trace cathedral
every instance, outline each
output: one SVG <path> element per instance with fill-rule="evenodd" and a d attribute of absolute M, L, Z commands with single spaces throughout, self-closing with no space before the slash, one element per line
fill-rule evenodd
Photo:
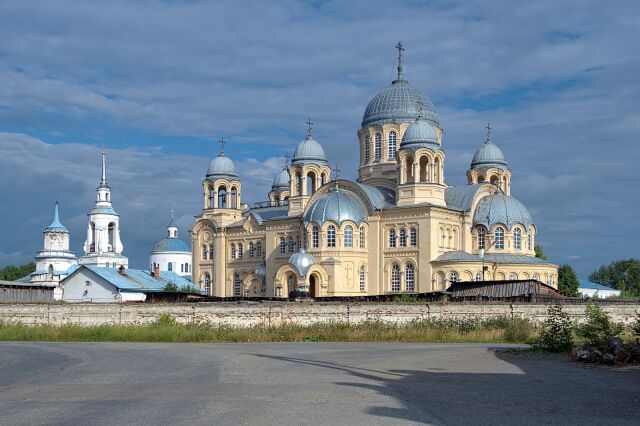
<path fill-rule="evenodd" d="M 256 297 L 285 298 L 294 292 L 303 292 L 312 297 L 351 297 L 441 292 L 455 282 L 535 279 L 557 287 L 557 266 L 536 257 L 534 250 L 537 229 L 526 207 L 511 195 L 512 173 L 502 151 L 492 140 L 489 125 L 485 139 L 475 153 L 466 175 L 467 185 L 458 187 L 447 185 L 445 177 L 445 149 L 442 130 L 432 101 L 403 77 L 402 44 L 398 43 L 397 78 L 373 97 L 366 107 L 357 137 L 360 157 L 357 181 L 336 178 L 322 145 L 314 139 L 310 119 L 307 135 L 297 146 L 291 159 L 274 179 L 267 203 L 251 208 L 241 202 L 242 182 L 232 160 L 222 151 L 211 161 L 203 182 L 203 210 L 196 218 L 191 234 L 192 278 L 207 294 L 217 297 Z"/>

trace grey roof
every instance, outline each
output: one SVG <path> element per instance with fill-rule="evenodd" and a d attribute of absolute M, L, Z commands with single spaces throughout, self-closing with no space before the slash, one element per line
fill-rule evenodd
<path fill-rule="evenodd" d="M 473 220 L 473 226 L 482 225 L 489 228 L 495 224 L 503 224 L 510 230 L 514 224 L 518 223 L 525 226 L 527 232 L 533 221 L 530 214 L 524 205 L 519 201 L 513 197 L 507 196 L 501 192 L 493 195 L 487 196 L 481 199 L 475 209 Z"/>
<path fill-rule="evenodd" d="M 292 164 L 301 163 L 318 163 L 322 165 L 326 164 L 327 162 L 326 156 L 324 150 L 320 144 L 309 135 L 302 141 L 297 146 L 292 158 Z"/>
<path fill-rule="evenodd" d="M 288 205 L 283 206 L 260 208 L 255 208 L 251 210 L 247 213 L 255 217 L 259 224 L 263 224 L 266 220 L 267 221 L 278 218 L 288 217 Z"/>
<path fill-rule="evenodd" d="M 402 148 L 413 148 L 426 147 L 431 149 L 434 151 L 441 150 L 441 147 L 435 131 L 431 123 L 423 118 L 421 116 L 407 128 L 403 136 L 400 146 Z"/>
<path fill-rule="evenodd" d="M 61 224 L 59 217 L 58 204 L 56 201 L 55 206 L 54 213 L 54 217 L 52 223 L 44 230 L 47 231 L 59 231 L 68 233 L 69 232 L 65 226 Z"/>
<path fill-rule="evenodd" d="M 445 201 L 448 208 L 459 211 L 468 211 L 471 209 L 473 201 L 477 192 L 482 186 L 482 184 L 472 184 L 474 185 L 469 185 L 457 187 L 449 187 L 445 189 Z"/>
<path fill-rule="evenodd" d="M 272 184 L 272 188 L 273 190 L 278 189 L 289 189 L 290 185 L 290 177 L 287 168 L 284 168 L 275 178 Z"/>
<path fill-rule="evenodd" d="M 177 238 L 166 238 L 156 243 L 152 252 L 153 253 L 172 252 L 176 252 L 191 253 L 191 247 L 185 242 Z"/>
<path fill-rule="evenodd" d="M 389 188 L 372 186 L 357 182 L 355 183 L 364 191 L 373 207 L 380 210 L 387 208 L 393 207 L 395 203 L 395 192 Z"/>
<path fill-rule="evenodd" d="M 301 247 L 298 251 L 291 256 L 288 263 L 295 267 L 298 271 L 300 276 L 305 277 L 310 267 L 315 264 L 315 260 L 313 256 L 305 251 L 304 248 Z"/>
<path fill-rule="evenodd" d="M 350 220 L 358 224 L 368 219 L 366 207 L 356 197 L 343 191 L 337 187 L 319 197 L 308 209 L 304 219 L 306 223 L 315 222 L 321 224 L 327 221 L 332 221 L 339 225 L 345 221 Z"/>
<path fill-rule="evenodd" d="M 520 254 L 486 253 L 484 257 L 484 262 L 487 263 L 510 264 L 551 264 L 549 262 L 534 256 Z M 452 251 L 446 252 L 431 262 L 439 263 L 454 262 L 477 262 L 481 263 L 483 261 L 477 254 L 473 254 L 463 251 L 455 250 L 457 251 Z"/>
<path fill-rule="evenodd" d="M 119 216 L 111 205 L 107 206 L 100 206 L 98 205 L 93 208 L 89 214 L 106 214 Z"/>
<path fill-rule="evenodd" d="M 504 170 L 509 168 L 503 153 L 498 146 L 493 143 L 491 139 L 487 139 L 475 153 L 471 163 L 471 168 L 484 168 L 495 167 Z"/>
<path fill-rule="evenodd" d="M 228 157 L 223 154 L 225 153 L 220 153 L 219 156 L 211 160 L 207 173 L 206 178 L 220 178 L 237 179 L 239 175 L 236 170 L 235 166 L 232 160 Z"/>
<path fill-rule="evenodd" d="M 428 98 L 419 90 L 410 85 L 408 81 L 399 79 L 392 82 L 391 86 L 386 87 L 374 96 L 367 106 L 362 121 L 362 127 L 374 124 L 384 124 L 390 122 L 401 122 L 414 121 L 418 116 L 418 102 L 422 103 L 423 107 L 422 112 L 425 118 L 433 124 L 438 125 L 438 116 L 430 99 Z"/>

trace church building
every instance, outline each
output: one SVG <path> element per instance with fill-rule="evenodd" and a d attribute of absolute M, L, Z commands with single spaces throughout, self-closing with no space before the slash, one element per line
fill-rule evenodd
<path fill-rule="evenodd" d="M 211 162 L 203 183 L 203 208 L 192 229 L 193 281 L 210 295 L 220 297 L 287 297 L 293 291 L 306 291 L 313 297 L 366 296 L 439 292 L 458 281 L 535 279 L 556 287 L 557 266 L 534 256 L 537 229 L 526 207 L 511 195 L 512 172 L 502 152 L 491 138 L 490 127 L 467 171 L 467 185 L 458 187 L 447 185 L 445 178 L 445 148 L 442 129 L 432 101 L 403 77 L 402 44 L 398 43 L 398 77 L 374 96 L 366 107 L 357 137 L 360 160 L 356 182 L 335 178 L 321 144 L 313 138 L 310 120 L 307 135 L 298 145 L 290 162 L 275 178 L 268 196 L 268 206 L 247 207 L 241 203 L 242 181 L 232 161 L 222 150 Z"/>

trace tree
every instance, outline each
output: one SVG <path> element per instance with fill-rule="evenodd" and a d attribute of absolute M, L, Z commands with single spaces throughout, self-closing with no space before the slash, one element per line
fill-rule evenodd
<path fill-rule="evenodd" d="M 558 272 L 558 289 L 564 296 L 574 297 L 578 296 L 579 281 L 575 272 L 572 267 L 568 264 L 564 264 L 559 267 Z"/>
<path fill-rule="evenodd" d="M 589 276 L 589 280 L 594 282 L 621 290 L 624 296 L 633 297 L 640 297 L 640 259 L 628 259 L 615 261 L 606 266 L 602 266 L 596 271 Z"/>
<path fill-rule="evenodd" d="M 544 350 L 552 352 L 562 352 L 570 350 L 573 346 L 573 324 L 568 314 L 562 311 L 562 305 L 554 305 L 548 308 L 548 317 L 542 327 L 542 331 L 537 341 L 536 346 Z"/>
<path fill-rule="evenodd" d="M 0 280 L 10 281 L 14 281 L 26 276 L 35 271 L 35 263 L 31 262 L 20 266 L 10 265 L 0 269 Z"/>
<path fill-rule="evenodd" d="M 547 256 L 544 254 L 543 249 L 540 245 L 535 245 L 534 248 L 535 253 L 535 257 L 545 260 L 547 260 Z"/>

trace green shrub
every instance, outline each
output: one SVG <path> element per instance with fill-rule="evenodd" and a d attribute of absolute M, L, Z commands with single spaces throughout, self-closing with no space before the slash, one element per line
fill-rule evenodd
<path fill-rule="evenodd" d="M 635 320 L 631 325 L 630 327 L 636 338 L 636 339 L 640 339 L 640 313 L 636 313 Z"/>
<path fill-rule="evenodd" d="M 161 326 L 175 326 L 177 325 L 177 321 L 170 314 L 165 313 L 161 314 L 160 314 L 154 323 L 154 325 Z"/>
<path fill-rule="evenodd" d="M 178 291 L 178 288 L 176 284 L 172 282 L 168 282 L 164 287 L 164 291 L 167 292 L 174 292 Z"/>
<path fill-rule="evenodd" d="M 418 300 L 417 295 L 411 294 L 403 294 L 399 296 L 394 297 L 396 302 L 405 303 L 413 303 L 418 302 Z"/>
<path fill-rule="evenodd" d="M 600 349 L 605 350 L 608 348 L 608 340 L 614 337 L 618 337 L 624 330 L 624 327 L 620 324 L 613 323 L 600 306 L 592 301 L 587 303 L 586 312 L 586 321 L 578 327 L 577 332 L 579 336 L 584 338 L 589 343 Z"/>
<path fill-rule="evenodd" d="M 548 312 L 549 318 L 543 323 L 542 331 L 535 346 L 543 350 L 551 352 L 564 352 L 570 350 L 573 345 L 573 325 L 569 315 L 562 311 L 562 307 L 560 304 L 549 307 Z"/>

